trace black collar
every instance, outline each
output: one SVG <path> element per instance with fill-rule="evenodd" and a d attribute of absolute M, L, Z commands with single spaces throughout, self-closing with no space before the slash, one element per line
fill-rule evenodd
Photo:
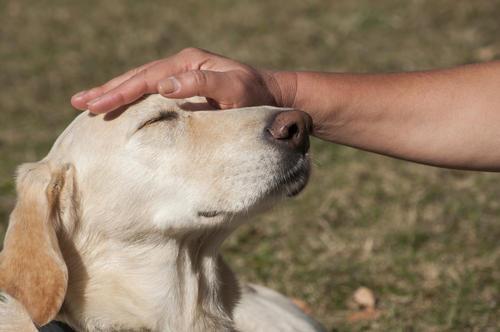
<path fill-rule="evenodd" d="M 54 321 L 52 321 L 52 322 L 38 329 L 39 331 L 44 332 L 75 332 L 72 328 L 65 324 L 60 322 Z"/>

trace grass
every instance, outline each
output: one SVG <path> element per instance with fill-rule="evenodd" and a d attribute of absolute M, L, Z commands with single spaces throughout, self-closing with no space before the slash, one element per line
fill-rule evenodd
<path fill-rule="evenodd" d="M 77 113 L 69 106 L 69 97 L 74 92 L 100 83 L 129 68 L 173 53 L 187 46 L 203 47 L 255 65 L 270 68 L 368 72 L 425 69 L 500 58 L 500 1 L 431 0 L 281 1 L 218 0 L 208 1 L 64 1 L 60 0 L 18 1 L 0 0 L 0 117 L 0 234 L 4 231 L 15 197 L 12 175 L 17 164 L 42 158 L 56 137 Z M 500 178 L 498 174 L 449 171 L 394 160 L 340 146 L 313 141 L 315 171 L 310 185 L 303 195 L 237 231 L 227 242 L 224 252 L 241 279 L 261 283 L 308 302 L 317 317 L 332 331 L 495 331 L 500 329 Z M 366 286 L 375 291 L 381 316 L 375 320 L 350 321 L 346 318 L 353 312 L 348 300 L 359 286 Z"/>

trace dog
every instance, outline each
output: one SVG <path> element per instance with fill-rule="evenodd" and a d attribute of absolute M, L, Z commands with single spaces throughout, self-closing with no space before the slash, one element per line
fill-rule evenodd
<path fill-rule="evenodd" d="M 301 111 L 266 106 L 214 112 L 204 99 L 171 100 L 158 95 L 151 95 L 129 107 L 103 115 L 80 114 L 57 139 L 47 156 L 39 162 L 24 164 L 18 168 L 16 185 L 18 199 L 11 216 L 0 260 L 0 331 L 33 331 L 54 319 L 64 322 L 78 331 L 323 331 L 322 326 L 303 312 L 286 297 L 270 289 L 255 285 L 239 285 L 235 276 L 219 254 L 219 248 L 226 237 L 253 215 L 270 207 L 284 197 L 297 195 L 306 185 L 310 170 L 308 154 L 311 118 Z"/>

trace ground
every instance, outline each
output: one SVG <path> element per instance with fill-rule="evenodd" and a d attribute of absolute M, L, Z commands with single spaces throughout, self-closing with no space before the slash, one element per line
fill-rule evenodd
<path fill-rule="evenodd" d="M 56 137 L 77 113 L 69 104 L 71 93 L 101 83 L 131 67 L 168 55 L 188 46 L 202 47 L 262 67 L 280 69 L 369 72 L 428 69 L 500 58 L 500 1 L 491 0 L 325 1 L 316 0 L 260 1 L 241 0 L 187 1 L 12 1 L 0 0 L 0 154 L 0 237 L 4 230 L 15 199 L 13 176 L 16 164 L 42 159 Z M 313 144 L 314 172 L 310 186 L 302 195 L 241 229 L 227 241 L 224 252 L 242 279 L 264 284 L 309 303 L 314 315 L 331 331 L 494 331 L 500 330 L 500 174 L 452 171 L 417 165 L 315 140 Z M 376 294 L 378 318 L 351 315 L 358 310 L 352 306 L 351 295 L 363 285 Z"/>

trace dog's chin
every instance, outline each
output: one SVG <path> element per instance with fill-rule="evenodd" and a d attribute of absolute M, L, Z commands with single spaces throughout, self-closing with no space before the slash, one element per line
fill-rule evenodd
<path fill-rule="evenodd" d="M 304 178 L 299 179 L 296 181 L 289 184 L 288 185 L 285 191 L 286 198 L 287 197 L 294 197 L 301 193 L 306 186 L 308 182 L 308 177 L 304 177 Z"/>
<path fill-rule="evenodd" d="M 277 192 L 287 197 L 292 197 L 296 196 L 303 191 L 307 184 L 309 179 L 310 173 L 310 165 L 309 158 L 303 157 L 291 165 L 288 163 L 284 165 L 282 171 L 277 175 L 275 179 L 276 187 L 275 186 Z"/>
<path fill-rule="evenodd" d="M 271 179 L 270 184 L 267 191 L 265 191 L 257 198 L 255 203 L 242 209 L 221 212 L 217 211 L 203 211 L 198 214 L 209 218 L 218 215 L 224 215 L 224 220 L 232 220 L 236 217 L 247 217 L 264 212 L 270 209 L 284 198 L 288 198 L 296 196 L 306 187 L 310 176 L 310 164 L 308 156 L 302 156 L 301 158 L 290 161 L 284 162 L 282 166 Z"/>

